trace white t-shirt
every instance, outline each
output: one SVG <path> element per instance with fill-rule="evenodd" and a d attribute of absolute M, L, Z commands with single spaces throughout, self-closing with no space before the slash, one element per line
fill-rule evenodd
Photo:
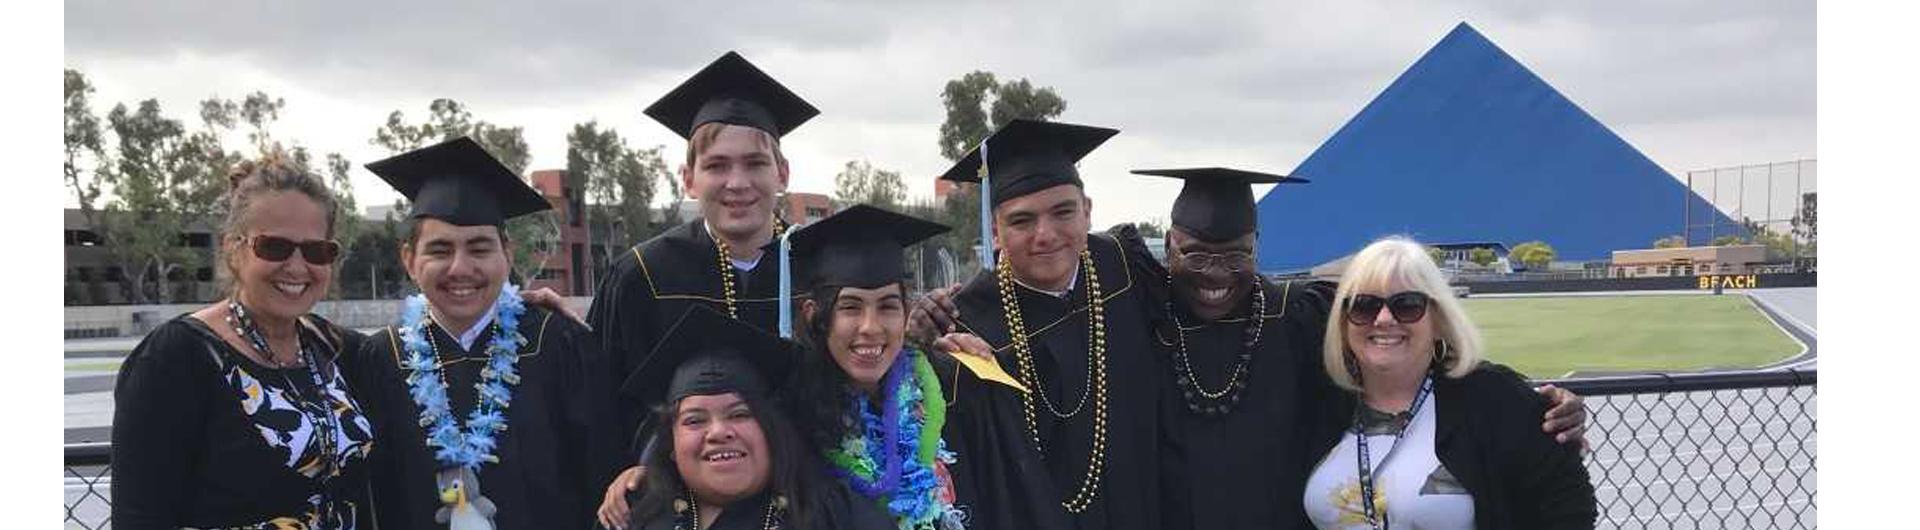
<path fill-rule="evenodd" d="M 1434 447 L 1436 396 L 1430 395 L 1395 448 L 1393 430 L 1384 424 L 1368 430 L 1368 445 L 1374 477 L 1376 509 L 1385 512 L 1390 528 L 1436 530 L 1469 529 L 1474 528 L 1474 508 L 1471 496 L 1454 476 L 1440 464 Z M 1308 482 L 1303 499 L 1307 515 L 1316 527 L 1322 529 L 1369 529 L 1361 499 L 1355 436 L 1349 431 L 1338 444 L 1316 467 Z"/>

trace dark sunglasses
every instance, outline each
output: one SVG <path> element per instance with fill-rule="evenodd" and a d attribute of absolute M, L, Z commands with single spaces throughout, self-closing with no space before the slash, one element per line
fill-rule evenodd
<path fill-rule="evenodd" d="M 316 265 L 329 265 L 338 257 L 341 245 L 331 240 L 312 240 L 297 242 L 289 239 L 273 236 L 257 235 L 250 238 L 253 254 L 258 258 L 272 262 L 280 262 L 289 259 L 297 248 L 307 262 Z"/>
<path fill-rule="evenodd" d="M 1368 294 L 1353 295 L 1345 301 L 1346 318 L 1349 323 L 1358 326 L 1368 325 L 1375 321 L 1376 317 L 1383 306 L 1387 308 L 1395 320 L 1403 324 L 1412 324 L 1424 318 L 1431 300 L 1426 294 L 1416 291 L 1406 291 L 1384 297 Z"/>

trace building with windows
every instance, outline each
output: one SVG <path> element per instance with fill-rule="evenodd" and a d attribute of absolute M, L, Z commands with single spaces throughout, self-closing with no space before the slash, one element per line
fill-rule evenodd
<path fill-rule="evenodd" d="M 1730 245 L 1726 246 L 1713 246 L 1623 250 L 1613 252 L 1608 276 L 1616 278 L 1716 275 L 1737 275 L 1757 272 L 1756 268 L 1766 264 L 1766 247 L 1762 245 Z"/>

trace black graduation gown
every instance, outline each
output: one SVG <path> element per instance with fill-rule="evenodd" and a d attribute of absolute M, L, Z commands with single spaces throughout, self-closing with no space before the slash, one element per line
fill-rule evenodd
<path fill-rule="evenodd" d="M 1213 392 L 1226 387 L 1228 377 L 1244 347 L 1244 331 L 1251 317 L 1262 327 L 1260 338 L 1245 375 L 1246 383 L 1236 404 L 1223 416 L 1206 416 L 1190 410 L 1176 381 L 1179 371 L 1169 370 L 1160 380 L 1176 402 L 1166 428 L 1163 476 L 1168 487 L 1168 511 L 1186 513 L 1184 521 L 1174 521 L 1184 527 L 1249 529 L 1298 528 L 1305 522 L 1300 500 L 1306 477 L 1302 472 L 1300 443 L 1307 433 L 1301 408 L 1316 405 L 1303 399 L 1304 386 L 1319 378 L 1319 347 L 1322 340 L 1312 315 L 1325 316 L 1303 299 L 1309 296 L 1301 282 L 1263 282 L 1268 305 L 1262 316 L 1250 317 L 1252 300 L 1235 316 L 1211 323 L 1199 322 L 1180 307 L 1187 362 L 1203 388 Z M 1169 320 L 1156 327 L 1156 342 L 1176 364 L 1179 341 Z"/>
<path fill-rule="evenodd" d="M 497 463 L 483 465 L 478 474 L 481 492 L 499 508 L 493 519 L 500 530 L 590 528 L 604 483 L 593 483 L 587 454 L 593 411 L 584 362 L 593 347 L 583 326 L 544 309 L 529 307 L 520 319 L 519 330 L 527 340 L 516 366 L 521 382 L 510 387 L 513 394 L 507 412 L 508 430 L 498 435 Z M 418 408 L 408 392 L 405 348 L 391 325 L 366 340 L 362 352 L 366 366 L 363 376 L 371 381 L 367 399 L 378 439 L 374 454 L 373 495 L 380 528 L 445 528 L 433 520 L 440 505 L 435 477 L 440 466 L 418 420 Z M 488 358 L 486 347 L 494 331 L 484 332 L 458 361 L 452 361 L 459 343 L 438 325 L 427 326 L 439 348 L 451 406 L 456 418 L 463 423 L 475 405 L 475 385 Z"/>
<path fill-rule="evenodd" d="M 1127 530 L 1159 527 L 1158 439 L 1160 408 L 1165 401 L 1152 383 L 1163 368 L 1151 338 L 1144 292 L 1115 239 L 1103 234 L 1090 234 L 1087 241 L 1101 284 L 1105 316 L 1108 405 L 1104 475 L 1095 500 L 1084 512 L 1072 516 L 1076 528 Z M 1082 275 L 1064 299 L 1015 286 L 1041 386 L 1057 408 L 1073 407 L 1081 398 L 1088 376 L 1088 279 Z M 1035 402 L 1035 416 L 1041 440 L 1043 457 L 1057 496 L 1031 501 L 1058 503 L 1079 489 L 1086 474 L 1094 435 L 1093 406 L 1088 402 L 1076 416 L 1061 421 L 1042 404 Z M 1018 377 L 1018 362 L 1012 348 L 994 273 L 984 272 L 969 282 L 955 298 L 963 328 L 990 343 L 1001 366 Z M 1004 416 L 1025 437 L 1024 418 L 1017 409 Z"/>
<path fill-rule="evenodd" d="M 1112 232 L 1132 257 L 1138 276 L 1147 278 L 1155 314 L 1155 341 L 1169 364 L 1157 382 L 1172 405 L 1164 408 L 1162 468 L 1167 528 L 1310 528 L 1299 500 L 1312 463 L 1303 448 L 1315 432 L 1306 425 L 1325 404 L 1321 397 L 1336 391 L 1321 373 L 1320 352 L 1332 285 L 1325 282 L 1261 280 L 1268 306 L 1258 320 L 1263 327 L 1238 401 L 1225 416 L 1209 417 L 1190 411 L 1177 380 L 1179 337 L 1173 334 L 1175 324 L 1168 312 L 1171 292 L 1165 288 L 1168 271 L 1151 257 L 1143 240 L 1129 227 Z M 1226 379 L 1244 346 L 1244 331 L 1254 304 L 1251 297 L 1232 316 L 1212 323 L 1201 322 L 1177 303 L 1170 307 L 1181 315 L 1179 324 L 1185 331 L 1187 361 L 1203 387 L 1214 392 L 1227 386 Z"/>
<path fill-rule="evenodd" d="M 599 357 L 595 362 L 596 385 L 601 385 L 600 395 L 612 396 L 603 412 L 616 437 L 596 441 L 595 457 L 601 469 L 602 483 L 610 481 L 614 473 L 638 461 L 638 448 L 629 446 L 640 424 L 648 413 L 643 404 L 647 388 L 629 396 L 618 391 L 628 375 L 643 362 L 671 326 L 693 305 L 704 305 L 724 313 L 727 305 L 717 247 L 701 219 L 694 219 L 640 244 L 615 259 L 598 288 L 587 318 L 597 337 Z M 779 273 L 774 243 L 768 243 L 763 259 L 744 275 L 729 265 L 725 271 L 734 277 L 734 303 L 739 319 L 770 331 L 777 325 Z"/>
<path fill-rule="evenodd" d="M 954 482 L 956 508 L 965 513 L 967 527 L 974 530 L 1011 529 L 1062 530 L 1072 528 L 1068 515 L 1056 500 L 1061 498 L 1042 459 L 1027 440 L 1021 417 L 1021 392 L 1004 384 L 982 380 L 947 355 L 935 353 L 931 363 L 940 381 L 947 404 L 946 422 L 941 436 L 956 459 L 948 468 Z"/>
<path fill-rule="evenodd" d="M 823 513 L 817 514 L 815 523 L 804 529 L 784 521 L 776 521 L 777 527 L 786 530 L 892 530 L 895 526 L 889 517 L 876 505 L 862 499 L 830 479 L 822 477 L 822 484 L 832 484 L 821 498 Z M 763 493 L 738 503 L 736 507 L 723 511 L 706 530 L 761 530 L 767 526 L 766 508 L 771 496 Z M 635 527 L 644 530 L 675 530 L 676 514 L 668 512 L 656 516 Z"/>

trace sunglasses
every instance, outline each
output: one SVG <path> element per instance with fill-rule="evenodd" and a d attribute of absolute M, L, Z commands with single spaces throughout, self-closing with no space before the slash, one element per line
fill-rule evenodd
<path fill-rule="evenodd" d="M 1387 308 L 1395 320 L 1403 324 L 1411 324 L 1422 320 L 1426 314 L 1431 300 L 1426 294 L 1416 291 L 1405 291 L 1385 297 L 1368 294 L 1351 295 L 1344 303 L 1347 321 L 1352 325 L 1365 326 L 1374 322 L 1382 307 Z"/>
<path fill-rule="evenodd" d="M 329 265 L 338 257 L 341 245 L 331 240 L 312 240 L 297 242 L 281 237 L 260 235 L 250 237 L 252 251 L 255 257 L 271 262 L 280 262 L 289 259 L 297 249 L 307 262 L 316 265 Z"/>

